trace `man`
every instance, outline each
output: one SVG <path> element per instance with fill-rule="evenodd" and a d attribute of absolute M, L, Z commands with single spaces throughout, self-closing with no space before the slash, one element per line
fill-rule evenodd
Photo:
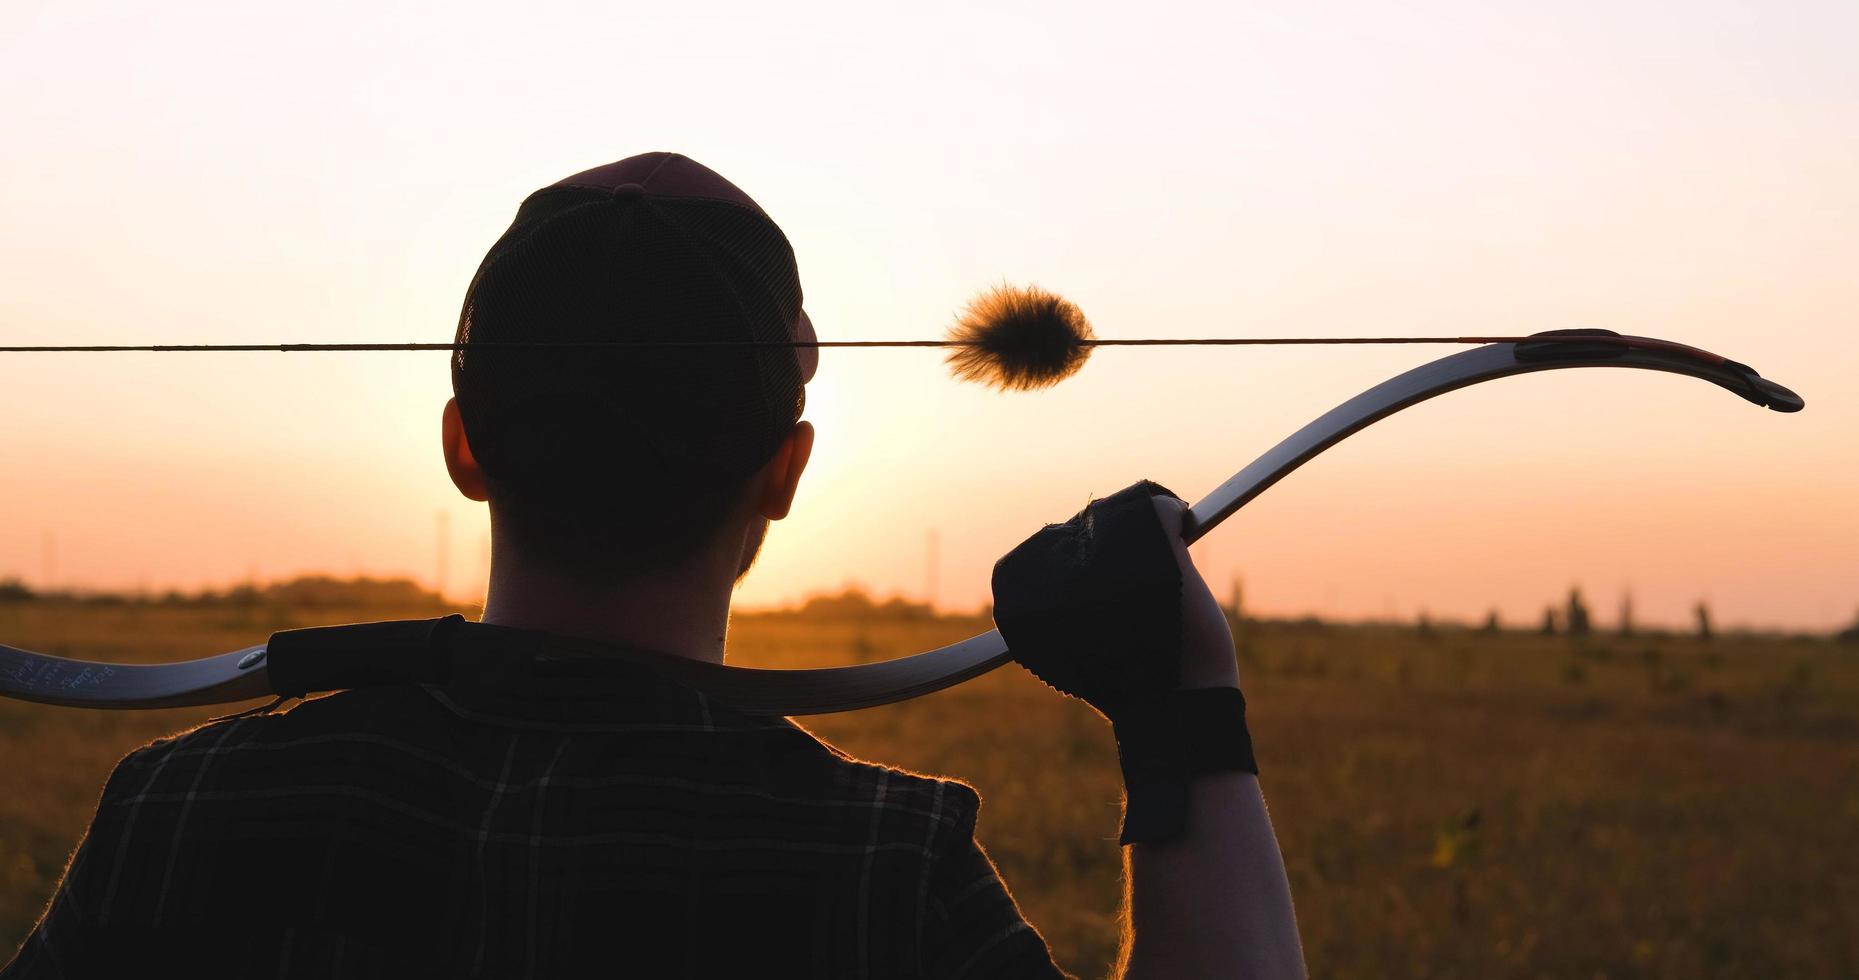
<path fill-rule="evenodd" d="M 217 722 L 131 753 L 110 777 L 95 819 L 47 913 L 6 977 L 153 975 L 246 976 L 1040 977 L 1061 975 L 973 835 L 979 797 L 968 786 L 852 760 L 782 719 L 751 718 L 603 652 L 630 649 L 721 662 L 732 588 L 754 561 L 769 522 L 787 515 L 814 441 L 801 413 L 816 355 L 791 250 L 776 225 L 740 189 L 688 158 L 657 152 L 574 175 L 529 197 L 471 282 L 457 336 L 482 347 L 458 353 L 442 427 L 445 462 L 461 493 L 490 504 L 494 558 L 477 657 L 438 683 L 351 690 L 276 712 Z M 1179 543 L 1181 502 L 1142 484 L 1032 538 L 996 569 L 1000 620 L 1024 663 L 1114 719 L 1130 785 L 1130 922 L 1123 966 L 1129 976 L 1293 976 L 1302 970 L 1284 875 L 1251 766 L 1227 625 Z M 1079 635 L 1124 639 L 1081 650 Z"/>

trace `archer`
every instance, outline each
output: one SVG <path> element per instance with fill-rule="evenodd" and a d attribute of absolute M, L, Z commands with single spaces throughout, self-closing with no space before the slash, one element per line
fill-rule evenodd
<path fill-rule="evenodd" d="M 646 154 L 588 171 L 531 194 L 468 288 L 459 343 L 645 341 L 640 348 L 459 350 L 442 428 L 445 462 L 460 492 L 490 505 L 494 557 L 483 625 L 443 681 L 374 686 L 207 725 L 134 752 L 117 767 L 52 905 L 4 977 L 119 976 L 131 971 L 219 976 L 547 975 L 1043 977 L 1060 973 L 973 834 L 979 799 L 972 787 L 847 758 L 784 719 L 743 714 L 602 649 L 722 662 L 732 590 L 794 498 L 815 437 L 801 410 L 817 358 L 791 249 L 777 226 L 732 183 L 680 155 Z M 1114 724 L 1125 776 L 1128 913 L 1119 973 L 1128 977 L 1297 976 L 1304 972 L 1285 873 L 1259 788 L 1227 624 L 1182 545 L 1185 505 L 1154 484 L 1138 484 L 1032 536 L 995 568 L 996 616 L 1018 659 L 1056 688 L 1087 700 Z"/>

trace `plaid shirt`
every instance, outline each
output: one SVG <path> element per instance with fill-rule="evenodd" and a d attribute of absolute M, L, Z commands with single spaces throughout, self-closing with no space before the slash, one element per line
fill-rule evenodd
<path fill-rule="evenodd" d="M 620 663 L 515 648 L 480 673 L 436 685 L 360 689 L 313 700 L 287 712 L 220 721 L 133 752 L 118 765 L 47 914 L 0 978 L 154 975 L 305 977 L 483 976 L 1050 977 L 1061 975 L 972 834 L 979 800 L 970 786 L 856 761 L 785 720 L 736 715 L 695 692 Z"/>

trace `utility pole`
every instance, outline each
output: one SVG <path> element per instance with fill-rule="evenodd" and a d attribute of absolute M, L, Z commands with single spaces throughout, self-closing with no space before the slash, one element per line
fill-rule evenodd
<path fill-rule="evenodd" d="M 42 565 L 41 574 L 43 591 L 49 592 L 53 589 L 55 582 L 57 541 L 55 532 L 49 530 L 43 533 L 42 542 Z"/>
<path fill-rule="evenodd" d="M 435 593 L 443 598 L 446 592 L 449 557 L 449 515 L 442 509 L 436 513 L 436 558 Z"/>
<path fill-rule="evenodd" d="M 937 601 L 939 580 L 939 534 L 933 527 L 927 532 L 926 559 L 925 603 L 934 611 Z"/>

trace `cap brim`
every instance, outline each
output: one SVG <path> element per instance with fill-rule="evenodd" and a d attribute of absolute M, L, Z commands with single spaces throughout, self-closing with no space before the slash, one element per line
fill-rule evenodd
<path fill-rule="evenodd" d="M 796 346 L 794 350 L 800 367 L 801 381 L 805 383 L 811 380 L 817 369 L 819 352 L 817 346 Z M 811 345 L 818 341 L 810 318 L 803 309 L 799 314 L 795 330 L 795 340 Z"/>

